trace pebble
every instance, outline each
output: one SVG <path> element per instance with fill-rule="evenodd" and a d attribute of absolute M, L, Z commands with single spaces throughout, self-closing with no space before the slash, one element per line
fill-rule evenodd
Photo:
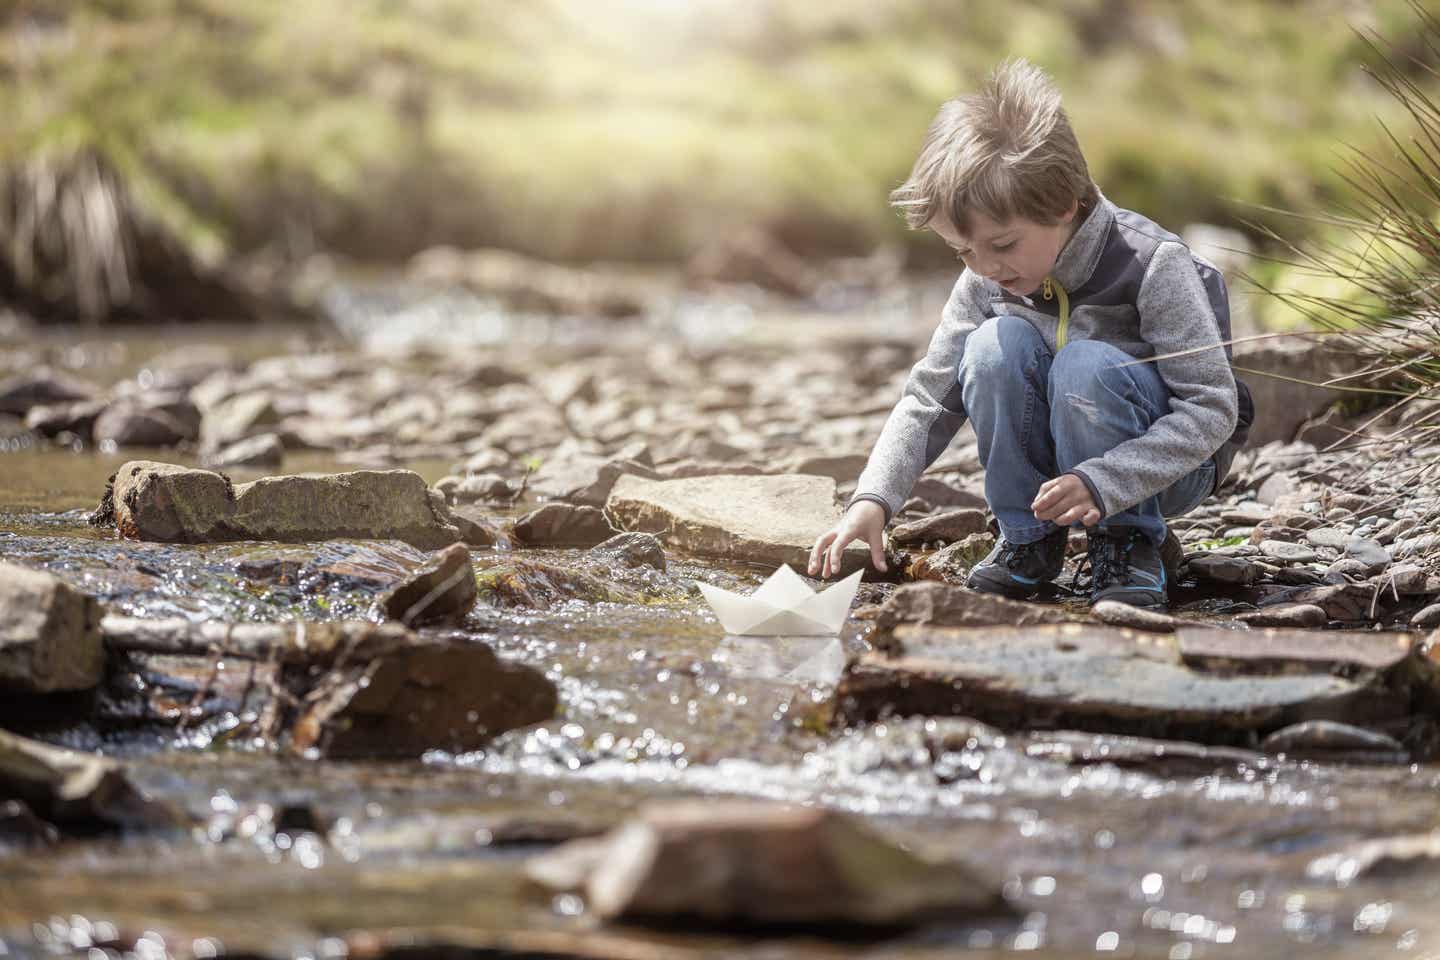
<path fill-rule="evenodd" d="M 1107 624 L 1154 632 L 1173 632 L 1177 627 L 1189 625 L 1187 621 L 1170 615 L 1145 609 L 1117 601 L 1105 600 L 1097 603 L 1091 608 L 1092 614 L 1098 619 Z"/>
<path fill-rule="evenodd" d="M 1313 604 L 1293 603 L 1272 606 L 1236 615 L 1235 619 L 1253 626 L 1276 627 L 1322 627 L 1329 621 L 1323 608 Z"/>
<path fill-rule="evenodd" d="M 1315 551 L 1306 545 L 1279 540 L 1264 540 L 1259 545 L 1260 552 L 1265 556 L 1287 563 L 1307 563 L 1318 558 Z"/>
<path fill-rule="evenodd" d="M 1413 615 L 1410 621 L 1411 626 L 1423 629 L 1430 629 L 1440 626 L 1440 602 L 1424 607 Z"/>
<path fill-rule="evenodd" d="M 1328 526 L 1307 530 L 1304 535 L 1307 542 L 1315 546 L 1326 547 L 1343 550 L 1351 538 L 1349 534 L 1337 528 Z"/>
<path fill-rule="evenodd" d="M 1195 576 L 1218 582 L 1248 585 L 1258 581 L 1262 572 L 1261 568 L 1256 564 L 1238 557 L 1222 556 L 1212 553 L 1196 555 L 1188 560 L 1188 569 Z"/>
<path fill-rule="evenodd" d="M 1392 562 L 1392 557 L 1389 551 L 1375 540 L 1356 538 L 1349 541 L 1345 547 L 1346 556 L 1352 558 L 1367 566 L 1367 572 L 1372 573 L 1385 568 Z"/>

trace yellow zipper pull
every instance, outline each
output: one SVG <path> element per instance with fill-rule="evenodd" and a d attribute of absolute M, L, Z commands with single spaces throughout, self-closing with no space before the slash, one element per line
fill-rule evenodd
<path fill-rule="evenodd" d="M 1047 276 L 1044 279 L 1042 283 L 1042 291 L 1044 300 L 1048 301 L 1053 299 L 1053 287 L 1051 278 Z"/>

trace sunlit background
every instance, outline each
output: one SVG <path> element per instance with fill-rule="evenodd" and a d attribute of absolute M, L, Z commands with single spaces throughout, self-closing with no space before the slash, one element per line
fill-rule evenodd
<path fill-rule="evenodd" d="M 0 14 L 0 161 L 12 171 L 9 204 L 23 208 L 36 180 L 14 181 L 13 170 L 44 163 L 59 170 L 78 151 L 92 149 L 118 172 L 141 214 L 156 219 L 205 264 L 246 267 L 263 285 L 319 254 L 346 265 L 396 266 L 430 247 L 499 248 L 565 264 L 624 263 L 682 267 L 708 247 L 751 229 L 808 262 L 892 248 L 911 271 L 942 267 L 946 252 L 934 239 L 907 233 L 885 196 L 905 176 L 931 115 L 944 99 L 974 88 L 1001 57 L 1028 56 L 1056 76 L 1096 179 L 1108 196 L 1178 231 L 1197 223 L 1239 229 L 1228 244 L 1266 249 L 1255 222 L 1301 239 L 1318 229 L 1268 209 L 1314 212 L 1345 198 L 1344 144 L 1366 151 L 1384 145 L 1381 121 L 1404 125 L 1399 107 L 1365 74 L 1377 44 L 1428 84 L 1413 8 L 1398 0 L 1173 3 L 1150 0 L 979 3 L 950 0 L 648 0 L 499 2 L 495 0 L 255 0 L 243 4 L 219 0 L 11 0 Z M 31 281 L 16 300 L 42 323 L 75 313 Z"/>

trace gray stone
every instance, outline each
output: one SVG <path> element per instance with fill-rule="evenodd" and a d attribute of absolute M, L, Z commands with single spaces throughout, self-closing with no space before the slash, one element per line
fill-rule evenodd
<path fill-rule="evenodd" d="M 237 395 L 221 401 L 205 411 L 200 433 L 201 447 L 207 450 L 216 451 L 280 423 L 281 418 L 268 392 L 256 391 Z"/>
<path fill-rule="evenodd" d="M 529 546 L 595 546 L 613 537 L 617 531 L 609 523 L 604 512 L 596 507 L 557 503 L 548 503 L 517 519 L 510 531 L 519 543 Z"/>
<path fill-rule="evenodd" d="M 1325 610 L 1317 605 L 1310 604 L 1291 603 L 1277 605 L 1235 615 L 1236 620 L 1253 626 L 1301 628 L 1322 627 L 1329 621 Z"/>
<path fill-rule="evenodd" d="M 653 920 L 696 919 L 716 923 L 774 926 L 778 924 L 895 926 L 975 915 L 1009 912 L 996 883 L 960 863 L 927 860 L 887 840 L 857 820 L 831 810 L 746 800 L 653 803 L 598 842 L 585 840 L 580 857 L 566 847 L 533 859 L 526 869 L 533 880 L 564 890 L 583 879 L 588 907 L 601 919 Z M 571 861 L 567 869 L 556 867 L 556 860 Z"/>
<path fill-rule="evenodd" d="M 1178 649 L 1183 660 L 1187 665 L 1225 672 L 1270 673 L 1291 671 L 1296 669 L 1334 671 L 1348 674 L 1361 669 L 1381 673 L 1400 666 L 1411 656 L 1414 639 L 1409 633 L 1366 631 L 1321 631 L 1273 628 L 1238 630 L 1200 626 L 1188 626 L 1177 631 Z"/>
<path fill-rule="evenodd" d="M 463 543 L 451 545 L 406 577 L 404 581 L 381 596 L 378 603 L 387 617 L 409 626 L 439 623 L 457 624 L 463 621 L 476 602 L 477 596 L 476 580 L 469 552 Z"/>
<path fill-rule="evenodd" d="M 984 511 L 975 509 L 963 509 L 949 511 L 894 527 L 889 537 L 895 545 L 904 545 L 933 542 L 952 543 L 972 534 L 984 533 L 987 529 L 987 519 Z"/>
<path fill-rule="evenodd" d="M 240 540 L 267 540 L 294 542 L 350 538 L 398 539 L 424 549 L 438 549 L 461 539 L 461 533 L 438 494 L 433 495 L 419 475 L 406 470 L 364 471 L 327 475 L 274 476 L 235 486 L 220 473 L 151 461 L 129 461 L 118 470 L 91 523 L 113 523 L 124 538 L 168 542 L 216 542 Z"/>
<path fill-rule="evenodd" d="M 21 799 L 45 820 L 85 827 L 101 826 L 110 828 L 168 824 L 181 825 L 185 819 L 165 806 L 151 802 L 127 777 L 123 767 L 114 760 L 57 747 L 0 730 L 0 795 Z"/>
<path fill-rule="evenodd" d="M 87 690 L 99 683 L 104 667 L 104 653 L 99 626 L 101 614 L 100 603 L 51 574 L 0 562 L 0 689 L 30 693 Z"/>
<path fill-rule="evenodd" d="M 1258 545 L 1262 555 L 1287 563 L 1306 563 L 1317 559 L 1317 555 L 1313 549 L 1303 544 L 1287 542 L 1282 540 L 1264 540 Z"/>
<path fill-rule="evenodd" d="M 279 436 L 273 433 L 263 433 L 239 441 L 226 447 L 207 460 L 207 465 L 218 468 L 277 467 L 282 464 L 284 453 L 284 446 Z"/>
<path fill-rule="evenodd" d="M 198 435 L 200 424 L 199 409 L 183 396 L 141 395 L 120 398 L 112 402 L 96 418 L 92 430 L 95 444 L 111 443 L 119 447 L 168 447 L 194 440 Z"/>
<path fill-rule="evenodd" d="M 1304 588 L 1288 596 L 1289 602 L 1312 603 L 1323 608 L 1329 620 L 1350 621 L 1368 621 L 1386 609 L 1386 598 L 1378 594 L 1370 585 L 1347 583 Z"/>
<path fill-rule="evenodd" d="M 1030 758 L 1079 766 L 1098 764 L 1172 772 L 1183 770 L 1198 774 L 1210 773 L 1222 768 L 1244 766 L 1254 767 L 1267 761 L 1265 755 L 1257 751 L 1182 741 L 1076 731 L 1054 731 L 1034 734 L 1024 750 Z"/>
<path fill-rule="evenodd" d="M 638 459 L 623 457 L 606 457 L 581 454 L 573 454 L 563 458 L 547 457 L 528 484 L 529 489 L 539 496 L 585 506 L 604 507 L 618 477 L 627 474 L 654 480 L 659 476 L 652 466 Z"/>
<path fill-rule="evenodd" d="M 1260 748 L 1269 753 L 1284 753 L 1296 756 L 1322 756 L 1355 751 L 1381 754 L 1400 758 L 1400 763 L 1408 758 L 1404 746 L 1392 737 L 1380 732 L 1329 720 L 1310 720 L 1283 728 L 1268 735 L 1260 742 Z"/>
<path fill-rule="evenodd" d="M 515 491 L 503 477 L 492 473 L 480 473 L 457 478 L 457 482 L 450 488 L 445 491 L 452 501 L 466 503 L 481 501 L 493 502 L 498 501 L 510 501 L 515 495 Z"/>
<path fill-rule="evenodd" d="M 53 438 L 63 432 L 69 432 L 87 443 L 92 441 L 95 421 L 109 405 L 105 400 L 86 400 L 34 406 L 30 408 L 25 418 L 26 427 L 42 436 Z"/>
<path fill-rule="evenodd" d="M 0 381 L 0 413 L 24 417 L 31 408 L 43 404 L 59 404 L 93 399 L 99 391 L 93 384 L 44 366 L 30 372 L 17 374 Z"/>
<path fill-rule="evenodd" d="M 670 546 L 694 553 L 768 565 L 788 564 L 798 570 L 806 569 L 814 541 L 840 519 L 841 511 L 835 502 L 835 482 L 827 478 L 800 475 L 700 477 L 676 480 L 648 480 L 631 474 L 618 478 L 606 507 L 606 515 L 619 529 L 655 533 Z M 843 554 L 841 575 L 869 565 L 869 551 L 862 543 L 851 544 Z"/>
<path fill-rule="evenodd" d="M 1258 446 L 1274 441 L 1291 441 L 1302 424 L 1348 394 L 1338 389 L 1322 386 L 1311 386 L 1357 370 L 1362 360 L 1352 352 L 1329 350 L 1317 342 L 1274 338 L 1234 345 L 1234 364 L 1254 371 L 1258 374 L 1244 377 L 1255 402 L 1256 420 L 1251 428 L 1249 443 Z"/>
<path fill-rule="evenodd" d="M 1370 578 L 1381 590 L 1392 590 L 1400 596 L 1423 596 L 1440 594 L 1440 577 L 1432 574 L 1415 564 L 1403 564 L 1391 566 Z"/>
<path fill-rule="evenodd" d="M 1357 581 L 1367 576 L 1370 569 L 1368 565 L 1354 558 L 1348 557 L 1342 557 L 1329 565 L 1325 571 L 1325 582 L 1339 584 Z"/>
<path fill-rule="evenodd" d="M 1367 573 L 1374 573 L 1387 567 L 1392 561 L 1391 553 L 1382 545 L 1373 539 L 1355 538 L 1347 542 L 1345 549 L 1346 556 L 1359 561 L 1367 567 Z"/>
<path fill-rule="evenodd" d="M 887 714 L 965 715 L 1009 729 L 1034 723 L 1225 743 L 1316 716 L 1345 717 L 1347 708 L 1370 710 L 1386 708 L 1398 716 L 1408 712 L 1408 703 L 1387 704 L 1383 697 L 1364 698 L 1364 683 L 1322 673 L 1269 676 L 1226 676 L 1193 669 L 1182 662 L 1176 637 L 1082 623 L 1049 626 L 965 628 L 902 625 L 894 631 L 898 655 L 864 654 L 850 665 L 837 687 L 834 702 L 838 721 L 851 722 Z"/>
<path fill-rule="evenodd" d="M 1326 526 L 1312 529 L 1305 531 L 1305 540 L 1315 546 L 1326 547 L 1342 551 L 1351 539 L 1350 534 L 1337 528 Z"/>

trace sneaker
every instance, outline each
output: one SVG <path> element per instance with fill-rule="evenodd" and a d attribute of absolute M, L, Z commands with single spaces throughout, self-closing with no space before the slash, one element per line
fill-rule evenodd
<path fill-rule="evenodd" d="M 1090 605 L 1109 600 L 1149 609 L 1164 610 L 1168 605 L 1166 564 L 1162 558 L 1164 547 L 1158 547 L 1137 528 L 1119 527 L 1089 532 L 1086 561 L 1091 571 Z"/>
<path fill-rule="evenodd" d="M 1069 531 L 1064 527 L 1056 529 L 1038 541 L 1016 545 L 1002 537 L 989 554 L 971 569 L 965 584 L 968 588 L 977 592 L 999 594 L 1011 599 L 1028 599 L 1035 596 L 1045 582 L 1052 581 L 1060 574 L 1064 562 Z"/>

